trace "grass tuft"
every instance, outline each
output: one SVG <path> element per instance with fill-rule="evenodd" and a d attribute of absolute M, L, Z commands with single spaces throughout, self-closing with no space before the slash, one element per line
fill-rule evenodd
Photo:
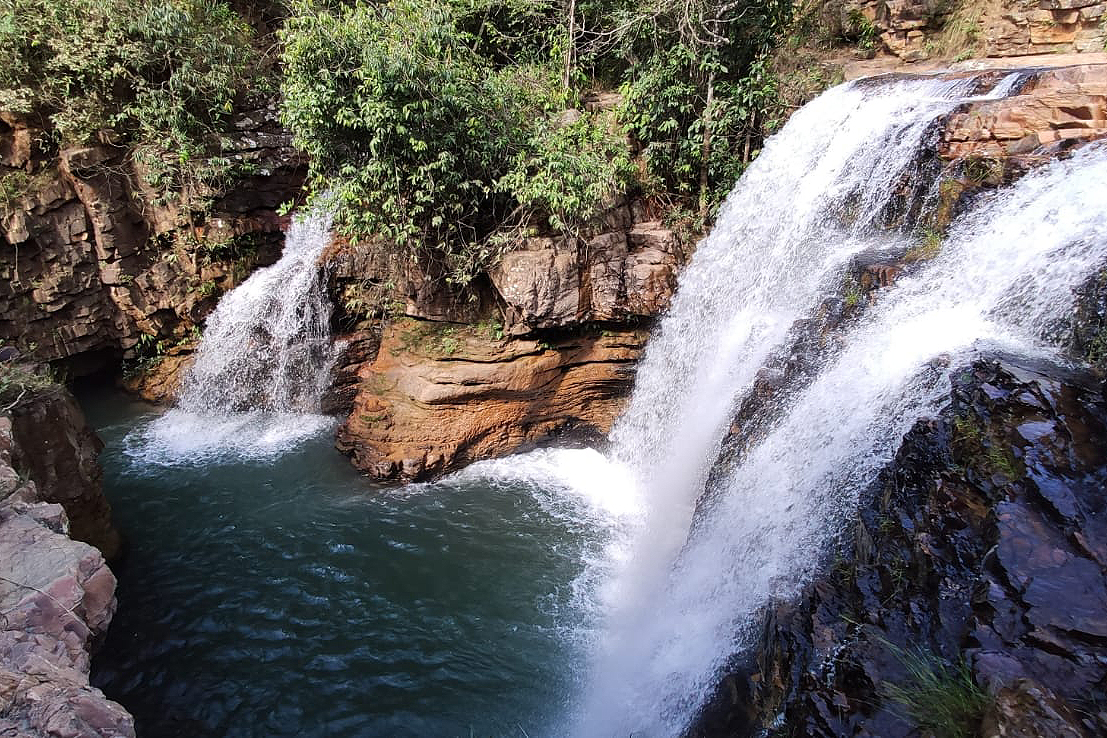
<path fill-rule="evenodd" d="M 886 698 L 900 706 L 922 731 L 937 738 L 971 738 L 976 732 L 990 701 L 988 695 L 973 681 L 971 670 L 963 659 L 956 664 L 951 664 L 941 657 L 922 647 L 907 650 L 883 640 L 885 646 L 892 652 L 908 672 L 907 682 L 903 684 L 883 683 L 882 690 Z"/>

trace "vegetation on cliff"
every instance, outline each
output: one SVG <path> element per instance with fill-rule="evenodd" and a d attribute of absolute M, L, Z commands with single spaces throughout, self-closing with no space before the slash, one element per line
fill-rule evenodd
<path fill-rule="evenodd" d="M 0 69 L 0 110 L 23 118 L 47 134 L 38 144 L 46 149 L 83 143 L 97 137 L 107 142 L 135 146 L 136 158 L 142 159 L 150 182 L 164 190 L 182 187 L 187 179 L 218 177 L 230 164 L 213 158 L 220 150 L 219 135 L 232 111 L 237 91 L 255 79 L 258 56 L 252 45 L 252 32 L 239 15 L 219 0 L 153 0 L 144 4 L 125 0 L 4 0 L 0 17 L 0 53 L 6 61 Z"/>
<path fill-rule="evenodd" d="M 463 284 L 494 261 L 520 231 L 533 228 L 573 232 L 629 187 L 706 211 L 721 200 L 757 146 L 773 87 L 764 61 L 790 12 L 789 0 L 740 3 L 602 0 L 563 4 L 532 0 L 393 0 L 387 4 L 298 0 L 282 34 L 284 117 L 311 161 L 314 193 L 332 200 L 340 230 L 353 240 L 378 240 L 412 258 L 442 260 L 452 280 Z M 619 87 L 622 99 L 611 112 L 596 92 Z M 631 166 L 631 144 L 641 153 L 637 168 Z"/>

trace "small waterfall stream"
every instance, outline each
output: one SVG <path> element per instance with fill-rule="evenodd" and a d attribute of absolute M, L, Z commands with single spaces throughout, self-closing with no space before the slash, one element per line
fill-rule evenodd
<path fill-rule="evenodd" d="M 332 366 L 341 348 L 332 341 L 329 326 L 332 309 L 317 262 L 330 235 L 330 217 L 320 213 L 307 213 L 294 219 L 288 230 L 281 258 L 273 265 L 257 270 L 247 280 L 223 297 L 208 320 L 196 358 L 184 376 L 176 406 L 130 441 L 133 452 L 168 463 L 201 461 L 208 458 L 237 453 L 256 455 L 274 454 L 315 435 L 334 422 L 319 413 L 321 399 L 330 382 Z"/>
<path fill-rule="evenodd" d="M 478 464 L 442 481 L 376 495 L 344 464 L 323 434 L 335 421 L 318 413 L 337 352 L 328 332 L 331 311 L 316 263 L 328 239 L 329 220 L 312 214 L 291 225 L 282 258 L 225 296 L 212 316 L 175 409 L 124 421 L 103 410 L 111 473 L 125 489 L 134 530 L 148 531 L 126 594 L 142 606 L 120 610 L 135 625 L 114 632 L 119 645 L 97 679 L 145 707 L 147 723 L 164 734 L 185 715 L 198 735 L 508 735 L 666 738 L 684 733 L 731 657 L 750 645 L 757 611 L 772 600 L 791 596 L 817 568 L 829 544 L 853 523 L 857 491 L 890 459 L 907 429 L 948 395 L 948 372 L 981 348 L 1046 355 L 1073 302 L 1072 287 L 1107 260 L 1107 143 L 1091 144 L 985 196 L 950 227 L 939 255 L 883 292 L 767 424 L 767 431 L 735 466 L 715 468 L 736 406 L 794 325 L 840 288 L 850 259 L 869 249 L 908 248 L 917 239 L 909 227 L 886 227 L 909 203 L 934 203 L 939 183 L 919 175 L 919 152 L 932 147 L 937 121 L 968 100 L 1014 95 L 1023 75 L 869 79 L 836 87 L 794 114 L 741 178 L 680 280 L 680 288 L 647 349 L 628 408 L 613 430 L 607 457 L 591 449 L 546 450 Z M 199 534 L 177 522 L 189 514 Z M 146 638 L 148 623 L 167 631 Z"/>

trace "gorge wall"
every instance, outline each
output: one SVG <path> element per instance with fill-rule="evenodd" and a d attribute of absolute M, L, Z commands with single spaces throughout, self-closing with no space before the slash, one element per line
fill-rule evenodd
<path fill-rule="evenodd" d="M 904 439 L 894 459 L 869 482 L 860 497 L 859 519 L 844 530 L 824 566 L 795 599 L 773 602 L 757 615 L 753 645 L 735 657 L 688 736 L 980 735 L 985 736 L 1093 736 L 1107 731 L 1099 697 L 1105 689 L 1103 619 L 1107 582 L 1102 525 L 1107 421 L 1102 360 L 1104 272 L 1084 283 L 1067 285 L 1077 296 L 1075 312 L 1051 336 L 1088 370 L 990 355 L 953 370 L 951 391 L 937 416 L 920 419 Z M 1054 157 L 1106 136 L 1107 67 L 1098 65 L 1029 72 L 1012 97 L 971 103 L 947 117 L 935 139 L 934 160 L 920 163 L 922 170 L 939 166 L 938 209 L 923 223 L 941 233 L 948 218 L 980 196 Z M 856 260 L 844 288 L 854 297 L 828 300 L 817 315 L 800 322 L 741 405 L 724 447 L 724 465 L 738 461 L 819 359 L 833 349 L 840 328 L 882 297 L 883 290 L 928 257 L 925 240 L 917 252 Z"/>
<path fill-rule="evenodd" d="M 275 103 L 238 113 L 222 154 L 230 163 L 232 181 L 222 190 L 197 184 L 164 194 L 147 184 L 144 169 L 131 150 L 108 143 L 50 151 L 47 133 L 8 113 L 0 121 L 0 180 L 8 194 L 0 206 L 0 337 L 34 359 L 64 365 L 76 375 L 118 366 L 121 359 L 149 359 L 195 341 L 200 323 L 224 291 L 238 283 L 257 265 L 272 262 L 281 248 L 283 220 L 276 213 L 278 206 L 297 197 L 303 178 L 302 162 L 278 123 Z M 167 388 L 149 387 L 154 399 L 165 399 Z"/>
<path fill-rule="evenodd" d="M 650 320 L 663 310 L 675 287 L 677 272 L 688 256 L 686 247 L 638 201 L 611 208 L 593 232 L 570 236 L 528 238 L 505 258 L 469 302 L 410 273 L 398 279 L 404 318 L 389 322 L 382 331 L 351 335 L 346 364 L 338 373 L 338 406 L 353 407 L 338 433 L 338 445 L 359 468 L 380 479 L 422 479 L 479 459 L 508 454 L 536 441 L 572 431 L 598 437 L 609 429 L 632 383 L 634 364 L 647 338 Z M 364 257 L 346 245 L 330 257 L 336 289 L 365 278 Z"/>
<path fill-rule="evenodd" d="M 845 35 L 860 38 L 866 52 L 883 51 L 909 62 L 954 55 L 964 58 L 981 57 L 1002 57 L 1079 52 L 1102 52 L 1107 35 L 1103 22 L 1107 4 L 1098 0 L 987 0 L 980 2 L 948 2 L 943 0 L 832 0 L 821 5 L 825 17 Z"/>
<path fill-rule="evenodd" d="M 578 238 L 531 238 L 509 254 L 468 302 L 421 276 L 392 277 L 363 250 L 340 244 L 330 254 L 334 292 L 339 304 L 367 274 L 376 285 L 395 279 L 402 302 L 395 308 L 405 316 L 382 329 L 351 334 L 347 358 L 339 372 L 334 407 L 350 414 L 338 433 L 338 444 L 364 472 L 381 479 L 423 479 L 478 459 L 510 453 L 536 441 L 569 431 L 605 434 L 622 407 L 652 319 L 663 311 L 691 249 L 649 214 L 641 202 L 610 210 L 601 229 Z M 931 151 L 920 152 L 920 169 L 944 184 L 939 218 L 946 222 L 978 192 L 1006 181 L 1075 145 L 1107 134 L 1107 66 L 1087 65 L 1025 72 L 1013 97 L 969 103 L 945 118 L 933 134 Z M 874 264 L 872 273 L 857 276 L 864 289 L 886 283 L 905 267 Z"/>
<path fill-rule="evenodd" d="M 119 555 L 120 540 L 110 521 L 110 510 L 100 488 L 99 442 L 88 429 L 72 395 L 57 385 L 0 414 L 0 734 L 17 738 L 68 736 L 73 738 L 134 737 L 132 716 L 89 684 L 90 655 L 105 634 L 116 608 L 116 580 L 103 557 Z"/>

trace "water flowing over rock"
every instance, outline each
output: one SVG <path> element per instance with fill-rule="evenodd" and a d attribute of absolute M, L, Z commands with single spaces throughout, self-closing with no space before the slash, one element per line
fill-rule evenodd
<path fill-rule="evenodd" d="M 688 727 L 733 655 L 754 645 L 760 612 L 772 601 L 793 599 L 826 560 L 827 549 L 857 513 L 858 493 L 891 458 L 918 416 L 935 411 L 949 391 L 949 367 L 984 344 L 1034 356 L 1052 354 L 1074 304 L 1074 289 L 1107 261 L 1107 217 L 1101 197 L 1107 177 L 1107 147 L 1089 143 L 1067 158 L 1039 165 L 1012 185 L 983 191 L 957 210 L 936 254 L 880 280 L 896 282 L 855 320 L 848 321 L 833 350 L 809 362 L 784 407 L 731 466 L 711 473 L 734 412 L 766 363 L 798 323 L 840 289 L 854 257 L 869 250 L 904 253 L 919 246 L 920 214 L 943 206 L 940 181 L 920 181 L 919 173 L 933 175 L 925 150 L 935 151 L 951 113 L 1017 93 L 1028 77 L 1018 74 L 864 81 L 834 89 L 795 114 L 752 165 L 721 210 L 718 223 L 684 272 L 669 312 L 646 348 L 629 408 L 612 432 L 614 454 L 637 475 L 645 513 L 624 542 L 623 563 L 604 592 L 611 609 L 576 732 L 582 735 L 679 735 Z"/>
<path fill-rule="evenodd" d="M 221 300 L 208 322 L 194 362 L 184 375 L 177 406 L 150 426 L 149 436 L 135 441 L 136 453 L 160 452 L 168 458 L 236 452 L 255 453 L 277 451 L 298 440 L 312 436 L 331 423 L 329 418 L 319 414 L 322 398 L 331 381 L 331 370 L 339 348 L 332 342 L 330 332 L 331 306 L 318 260 L 330 237 L 330 218 L 314 212 L 295 219 L 289 229 L 282 257 L 274 264 L 259 270 Z"/>
<path fill-rule="evenodd" d="M 1020 361 L 1008 356 L 954 369 L 950 393 L 937 417 L 920 420 L 907 434 L 893 461 L 861 492 L 861 517 L 843 539 L 832 565 L 807 585 L 795 600 L 775 604 L 767 611 L 755 648 L 735 664 L 696 729 L 702 735 L 754 736 L 779 716 L 795 733 L 811 736 L 854 734 L 898 736 L 912 729 L 902 705 L 886 698 L 888 684 L 911 685 L 903 654 L 921 653 L 932 662 L 964 663 L 989 695 L 978 735 L 1065 736 L 1102 735 L 1107 728 L 1107 715 L 1095 704 L 1107 675 L 1101 655 L 1107 587 L 1102 571 L 1107 540 L 1101 513 L 1107 503 L 1107 414 L 1101 388 L 1087 377 L 1047 363 Z"/>

